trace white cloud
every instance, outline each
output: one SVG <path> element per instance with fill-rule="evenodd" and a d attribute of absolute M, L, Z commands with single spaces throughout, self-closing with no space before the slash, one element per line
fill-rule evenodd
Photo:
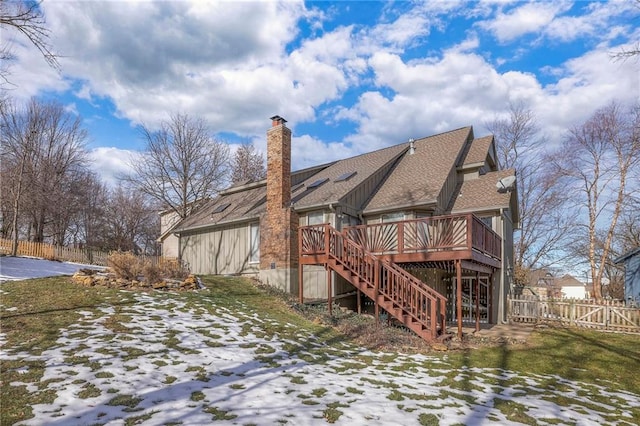
<path fill-rule="evenodd" d="M 183 110 L 206 117 L 215 128 L 224 125 L 227 129 L 245 133 L 252 127 L 252 123 L 231 119 L 240 115 L 262 117 L 291 107 L 293 117 L 297 105 L 286 106 L 284 99 L 292 98 L 291 73 L 282 66 L 286 57 L 285 47 L 297 34 L 296 24 L 306 12 L 301 2 L 210 2 L 47 2 L 43 4 L 58 49 L 65 56 L 61 61 L 64 73 L 85 83 L 80 93 L 85 98 L 109 96 L 118 109 L 118 114 L 135 122 L 156 123 L 170 111 Z M 236 129 L 229 129 L 229 123 L 237 123 Z M 299 118 L 310 117 L 306 110 Z"/>
<path fill-rule="evenodd" d="M 89 151 L 89 157 L 93 165 L 93 171 L 97 173 L 108 186 L 112 188 L 118 185 L 119 177 L 133 172 L 132 164 L 135 164 L 135 159 L 140 157 L 140 153 L 135 151 L 125 150 L 112 147 L 99 147 Z"/>
<path fill-rule="evenodd" d="M 510 10 L 507 13 L 499 12 L 496 17 L 492 20 L 479 23 L 480 26 L 494 33 L 498 40 L 502 42 L 509 41 L 528 33 L 538 32 L 550 23 L 560 13 L 566 10 L 568 3 L 564 2 L 546 2 L 544 3 L 526 3 L 520 6 Z"/>
<path fill-rule="evenodd" d="M 636 63 L 629 61 L 624 63 L 611 61 L 608 49 L 604 47 L 568 61 L 557 70 L 558 80 L 554 83 L 543 86 L 534 74 L 518 71 L 499 72 L 481 56 L 471 53 L 462 53 L 452 49 L 441 58 L 432 58 L 419 61 L 404 62 L 399 56 L 387 53 L 374 54 L 369 62 L 375 73 L 378 90 L 363 93 L 354 107 L 338 110 L 337 117 L 357 122 L 358 132 L 347 138 L 356 151 L 362 152 L 394 143 L 399 143 L 410 137 L 419 137 L 473 124 L 477 134 L 482 134 L 484 123 L 506 110 L 510 102 L 523 102 L 535 112 L 543 129 L 553 143 L 559 143 L 568 128 L 586 118 L 597 109 L 612 101 L 631 102 L 640 99 L 640 76 Z M 389 88 L 393 95 L 382 95 Z"/>

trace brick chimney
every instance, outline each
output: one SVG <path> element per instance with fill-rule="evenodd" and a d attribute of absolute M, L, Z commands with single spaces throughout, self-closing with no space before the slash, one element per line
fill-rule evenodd
<path fill-rule="evenodd" d="M 271 117 L 272 125 L 267 132 L 267 150 L 266 211 L 260 221 L 260 277 L 262 281 L 290 292 L 297 292 L 298 243 L 297 238 L 298 216 L 291 206 L 291 130 L 286 127 L 286 120 L 278 115 Z"/>
<path fill-rule="evenodd" d="M 286 120 L 277 115 L 270 118 L 272 121 L 272 126 L 267 133 L 267 210 L 279 209 L 287 207 L 290 207 L 291 197 L 291 131 L 285 126 Z"/>

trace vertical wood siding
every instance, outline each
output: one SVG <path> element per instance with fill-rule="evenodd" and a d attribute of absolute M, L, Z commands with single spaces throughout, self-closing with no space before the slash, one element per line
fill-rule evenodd
<path fill-rule="evenodd" d="M 229 274 L 256 273 L 259 267 L 259 263 L 250 263 L 249 224 L 230 226 L 196 234 L 184 234 L 181 239 L 182 259 L 187 262 L 192 272 L 198 274 Z"/>

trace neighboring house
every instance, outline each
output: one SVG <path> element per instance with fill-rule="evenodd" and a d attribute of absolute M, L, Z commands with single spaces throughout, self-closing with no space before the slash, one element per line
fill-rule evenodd
<path fill-rule="evenodd" d="M 556 282 L 556 278 L 551 271 L 545 268 L 537 269 L 529 271 L 529 283 L 527 287 L 532 294 L 542 298 L 558 298 L 562 297 L 561 289 Z"/>
<path fill-rule="evenodd" d="M 180 215 L 171 209 L 160 212 L 161 234 L 157 241 L 162 244 L 162 256 L 166 258 L 175 258 L 179 257 L 179 237 L 172 231 L 180 221 Z"/>
<path fill-rule="evenodd" d="M 562 298 L 582 299 L 587 299 L 589 295 L 585 284 L 569 274 L 566 274 L 560 278 L 556 279 L 555 283 L 557 288 L 559 288 Z"/>
<path fill-rule="evenodd" d="M 361 296 L 385 311 L 425 338 L 432 338 L 442 331 L 444 320 L 470 323 L 497 323 L 505 320 L 506 295 L 511 285 L 507 271 L 513 271 L 513 229 L 519 227 L 515 170 L 498 170 L 493 136 L 474 138 L 472 126 L 395 145 L 368 153 L 291 173 L 291 132 L 281 117 L 275 116 L 267 135 L 267 176 L 265 180 L 228 188 L 172 229 L 177 238 L 180 256 L 196 274 L 253 274 L 263 281 L 306 299 L 340 299 L 341 303 L 361 307 Z"/>
<path fill-rule="evenodd" d="M 619 264 L 624 264 L 625 270 L 625 293 L 624 291 L 625 299 L 628 303 L 640 304 L 640 247 L 634 248 L 636 249 L 631 250 L 614 260 L 614 263 Z"/>

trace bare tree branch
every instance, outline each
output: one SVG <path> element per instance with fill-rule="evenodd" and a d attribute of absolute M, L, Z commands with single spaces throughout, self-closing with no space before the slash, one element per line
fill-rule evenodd
<path fill-rule="evenodd" d="M 0 27 L 3 31 L 12 31 L 23 37 L 40 51 L 46 62 L 54 69 L 60 70 L 60 65 L 58 61 L 59 55 L 54 53 L 49 43 L 50 31 L 46 26 L 46 22 L 43 14 L 40 8 L 40 2 L 0 0 Z M 4 65 L 0 70 L 0 76 L 6 83 L 9 71 L 6 65 L 15 58 L 11 50 L 11 45 L 4 36 L 5 43 L 0 47 L 0 59 Z"/>
<path fill-rule="evenodd" d="M 520 229 L 516 233 L 515 250 L 514 257 L 516 269 L 523 271 L 518 276 L 525 277 L 527 269 L 547 267 L 557 261 L 563 241 L 567 238 L 568 232 L 567 222 L 571 219 L 564 215 L 563 205 L 566 199 L 564 191 L 546 171 L 546 165 L 541 152 L 546 141 L 540 134 L 534 114 L 523 104 L 510 104 L 508 118 L 497 118 L 491 122 L 485 124 L 495 138 L 499 164 L 501 168 L 513 168 L 517 170 L 520 220 Z"/>
<path fill-rule="evenodd" d="M 172 210 L 181 218 L 187 217 L 199 203 L 215 195 L 227 181 L 229 149 L 227 144 L 213 139 L 209 136 L 209 130 L 204 120 L 174 113 L 169 120 L 162 123 L 159 131 L 153 131 L 147 126 L 141 126 L 141 133 L 147 145 L 140 161 L 136 161 L 132 166 L 135 171 L 132 175 L 122 178 L 144 193 L 159 201 L 164 207 Z"/>
<path fill-rule="evenodd" d="M 629 190 L 638 191 L 637 183 L 630 180 L 633 172 L 640 164 L 640 108 L 637 104 L 625 112 L 619 105 L 614 103 L 597 111 L 583 124 L 572 129 L 563 147 L 549 157 L 557 174 L 564 182 L 568 193 L 573 193 L 576 204 L 586 215 L 585 219 L 578 223 L 579 239 L 587 242 L 583 253 L 588 261 L 594 288 L 594 297 L 602 298 L 602 280 L 614 249 L 614 241 L 619 238 L 618 220 L 624 217 L 623 211 L 635 201 Z M 578 251 L 582 244 L 577 244 Z"/>
<path fill-rule="evenodd" d="M 244 144 L 239 147 L 234 156 L 231 168 L 232 168 L 231 179 L 233 183 L 237 183 L 249 181 L 253 182 L 261 180 L 266 177 L 266 170 L 263 157 L 260 153 L 256 151 L 254 146 L 249 144 Z"/>

